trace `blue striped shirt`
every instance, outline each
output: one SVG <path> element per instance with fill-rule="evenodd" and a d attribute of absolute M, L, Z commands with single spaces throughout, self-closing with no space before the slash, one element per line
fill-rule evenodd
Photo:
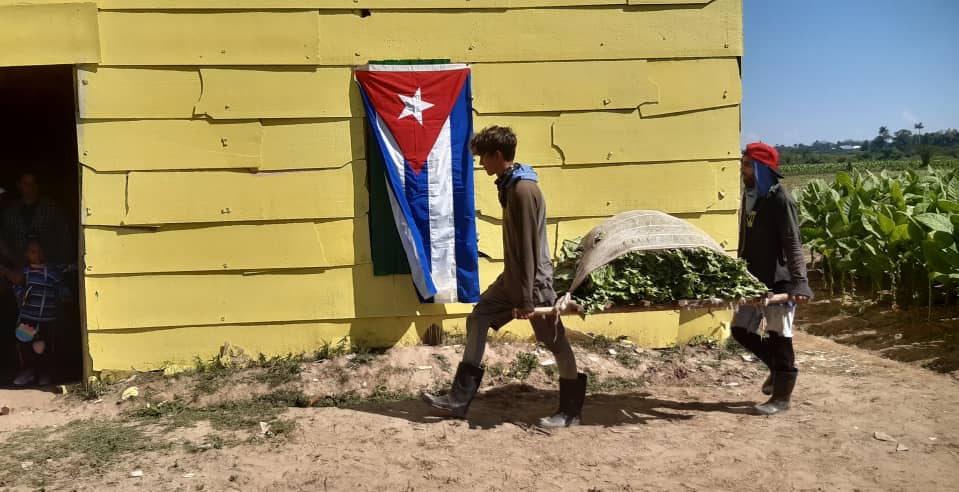
<path fill-rule="evenodd" d="M 50 322 L 56 320 L 63 276 L 62 269 L 49 265 L 45 265 L 40 268 L 24 267 L 24 285 L 15 287 L 20 306 L 20 317 L 25 320 L 37 322 Z"/>

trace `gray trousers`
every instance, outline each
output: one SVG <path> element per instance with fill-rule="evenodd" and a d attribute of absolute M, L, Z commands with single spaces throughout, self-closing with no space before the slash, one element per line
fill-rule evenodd
<path fill-rule="evenodd" d="M 497 330 L 513 319 L 514 304 L 509 300 L 498 284 L 495 283 L 483 293 L 480 300 L 467 319 L 467 339 L 462 361 L 479 368 L 484 354 L 490 327 Z M 574 355 L 561 320 L 558 316 L 533 317 L 530 321 L 537 340 L 545 345 L 554 355 L 560 377 L 564 379 L 576 379 L 578 373 Z"/>

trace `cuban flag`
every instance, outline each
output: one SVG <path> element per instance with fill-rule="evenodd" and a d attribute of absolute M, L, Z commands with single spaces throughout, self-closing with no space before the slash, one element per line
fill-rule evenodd
<path fill-rule="evenodd" d="M 461 64 L 429 65 L 371 65 L 355 68 L 371 131 L 378 145 L 369 152 L 381 152 L 385 164 L 387 188 L 394 219 L 409 263 L 416 291 L 423 302 L 442 303 L 470 303 L 479 301 L 478 257 L 473 184 L 473 159 L 469 147 L 472 130 L 472 115 L 469 66 Z"/>

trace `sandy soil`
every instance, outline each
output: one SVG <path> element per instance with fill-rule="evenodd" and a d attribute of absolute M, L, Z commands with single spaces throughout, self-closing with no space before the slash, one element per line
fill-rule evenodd
<path fill-rule="evenodd" d="M 96 490 L 666 490 L 955 490 L 959 479 L 959 377 L 954 373 L 939 373 L 817 336 L 800 334 L 796 342 L 801 372 L 791 412 L 770 419 L 749 414 L 751 406 L 763 400 L 758 388 L 765 374 L 759 365 L 729 351 L 701 346 L 663 351 L 634 350 L 619 344 L 613 356 L 606 347 L 577 348 L 578 360 L 602 386 L 594 387 L 585 405 L 583 426 L 548 432 L 531 425 L 556 406 L 555 377 L 538 367 L 523 381 L 507 373 L 488 377 L 467 421 L 442 420 L 417 400 L 365 403 L 349 408 L 288 408 L 281 418 L 296 421 L 296 429 L 276 437 L 262 436 L 257 427 L 221 432 L 206 423 L 166 430 L 157 425 L 141 424 L 153 441 L 170 445 L 153 451 L 122 454 L 94 466 L 74 456 L 45 461 L 41 455 L 24 470 L 22 461 L 0 459 L 0 489 Z M 126 412 L 159 401 L 177 399 L 198 406 L 248 398 L 275 390 L 254 378 L 261 368 L 234 373 L 214 394 L 195 394 L 193 378 L 140 375 L 131 382 L 114 385 L 98 403 L 36 390 L 0 390 L 0 405 L 13 407 L 13 413 L 0 417 L 0 440 L 7 456 L 37 444 L 25 441 L 23 431 L 36 428 L 54 437 L 68 422 L 90 418 L 132 426 Z M 347 357 L 307 363 L 297 380 L 281 388 L 302 390 L 314 403 L 329 395 L 375 396 L 384 392 L 416 393 L 448 380 L 459 356 L 459 346 L 398 348 L 360 364 Z M 523 351 L 547 362 L 550 357 L 527 343 L 492 345 L 487 362 L 504 373 Z M 803 317 L 811 328 L 820 329 L 843 314 L 812 306 L 821 313 Z M 234 445 L 196 447 L 219 432 Z M 141 397 L 117 404 L 123 389 L 137 384 Z M 142 470 L 143 477 L 130 477 L 133 470 Z"/>

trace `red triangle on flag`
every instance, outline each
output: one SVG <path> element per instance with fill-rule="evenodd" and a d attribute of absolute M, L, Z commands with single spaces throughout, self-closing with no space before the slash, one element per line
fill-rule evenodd
<path fill-rule="evenodd" d="M 417 175 L 421 171 L 461 91 L 469 73 L 469 68 L 434 70 L 416 70 L 409 66 L 398 65 L 396 70 L 374 70 L 356 69 L 356 76 L 377 115 L 388 128 L 407 161 Z"/>

